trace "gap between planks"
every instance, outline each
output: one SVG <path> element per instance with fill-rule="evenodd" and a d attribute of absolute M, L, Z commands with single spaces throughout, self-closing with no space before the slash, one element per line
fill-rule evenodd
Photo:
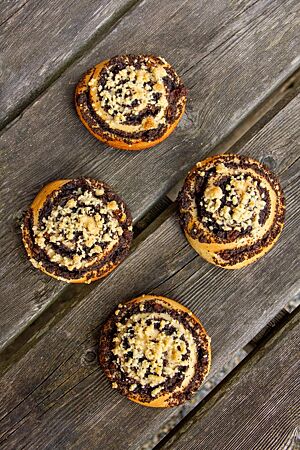
<path fill-rule="evenodd" d="M 73 54 L 51 75 L 49 79 L 45 80 L 41 85 L 37 87 L 29 94 L 27 98 L 25 97 L 15 109 L 8 113 L 6 117 L 0 124 L 0 135 L 2 134 L 21 118 L 26 109 L 27 109 L 53 85 L 63 74 L 68 68 L 85 55 L 87 51 L 91 51 L 110 33 L 111 33 L 121 20 L 135 9 L 142 0 L 128 0 L 128 2 L 113 13 L 110 19 L 106 22 Z"/>
<path fill-rule="evenodd" d="M 2 136 L 4 160 L 8 172 L 4 171 L 3 193 L 6 198 L 3 210 L 6 218 L 2 232 L 3 242 L 3 263 L 2 296 L 8 300 L 4 302 L 0 345 L 5 347 L 47 308 L 64 285 L 38 273 L 30 268 L 15 225 L 16 220 L 28 205 L 40 187 L 54 178 L 75 177 L 84 174 L 96 178 L 104 176 L 127 201 L 137 220 L 187 172 L 191 165 L 195 163 L 234 129 L 253 109 L 298 68 L 299 60 L 295 26 L 292 20 L 299 8 L 297 0 L 287 0 L 291 8 L 283 8 L 280 0 L 271 5 L 267 0 L 247 0 L 246 5 L 254 5 L 244 15 L 245 3 L 215 2 L 216 9 L 206 5 L 197 19 L 198 2 L 183 3 L 178 0 L 170 22 L 169 9 L 165 4 L 165 14 L 158 15 L 152 3 L 142 2 L 132 13 L 122 20 L 114 30 L 90 52 L 67 70 L 47 92 L 26 111 L 21 119 Z M 86 130 L 80 132 L 72 101 L 73 87 L 85 68 L 93 65 L 99 54 L 142 51 L 146 48 L 164 55 L 183 73 L 186 68 L 186 84 L 191 90 L 188 112 L 174 134 L 154 151 L 132 155 L 117 152 L 107 148 L 99 157 L 98 144 L 92 136 L 85 136 Z M 135 22 L 144 24 L 144 38 L 142 43 L 132 26 Z M 139 176 L 137 188 L 129 181 Z M 156 177 L 147 167 L 157 167 Z M 194 26 L 194 33 L 181 33 L 185 29 L 191 30 Z M 190 67 L 186 67 L 186 61 L 190 61 Z M 23 296 L 18 296 L 21 288 Z M 267 157 L 269 150 L 263 152 Z M 174 45 L 170 47 L 170 38 Z"/>
<path fill-rule="evenodd" d="M 291 313 L 297 308 L 295 307 L 288 312 L 284 309 L 279 312 L 250 342 L 242 349 L 236 352 L 235 356 L 232 356 L 230 363 L 226 364 L 222 369 L 205 382 L 201 388 L 195 395 L 192 402 L 182 406 L 176 415 L 170 419 L 171 420 L 159 429 L 153 438 L 145 443 L 140 450 L 158 450 L 162 441 L 164 442 L 173 436 L 173 431 L 175 427 L 180 428 L 181 424 L 194 409 L 198 410 L 209 395 L 214 395 L 218 390 L 220 385 L 227 382 L 227 381 L 234 371 L 239 369 L 246 358 L 253 355 L 258 349 L 262 345 L 284 326 L 291 318 Z"/>
<path fill-rule="evenodd" d="M 209 408 L 219 401 L 222 396 L 235 384 L 248 366 L 255 364 L 268 352 L 268 348 L 274 346 L 288 331 L 293 329 L 299 323 L 300 307 L 299 305 L 294 311 L 285 315 L 281 319 L 277 324 L 276 328 L 272 329 L 259 340 L 256 345 L 240 363 L 240 364 L 233 369 L 203 400 L 154 447 L 153 450 L 172 449 L 172 445 L 183 435 L 188 432 L 193 425 L 201 419 L 201 413 L 204 414 Z"/>
<path fill-rule="evenodd" d="M 236 152 L 243 147 L 246 142 L 248 141 L 261 129 L 296 96 L 300 93 L 300 67 L 263 101 L 253 109 L 253 111 L 227 136 L 218 144 L 214 148 L 213 150 L 207 153 L 206 157 L 212 156 L 216 154 L 227 152 L 230 150 Z M 172 201 L 176 201 L 175 200 L 184 180 L 183 179 L 176 183 L 166 196 Z"/>
<path fill-rule="evenodd" d="M 42 336 L 64 317 L 68 312 L 82 301 L 97 287 L 96 283 L 88 285 L 66 285 L 53 299 L 49 306 L 4 348 L 1 353 L 0 374 L 3 374 L 29 350 L 33 346 L 39 341 Z M 284 107 L 300 93 L 300 69 L 298 69 L 276 89 L 272 92 L 270 96 L 259 105 L 227 136 L 210 152 L 206 156 L 206 157 L 219 153 L 227 152 L 230 150 L 235 152 L 242 147 L 248 140 L 268 123 Z M 173 214 L 176 209 L 174 194 L 178 189 L 178 184 L 176 184 L 169 195 L 161 197 L 134 225 L 135 235 L 130 253 L 135 252 L 138 248 L 140 243 L 156 230 L 165 220 Z"/>
<path fill-rule="evenodd" d="M 135 406 L 129 402 L 116 399 L 116 403 L 112 402 L 113 392 L 99 386 L 99 377 L 98 368 L 96 373 L 97 360 L 95 358 L 92 366 L 89 358 L 87 364 L 87 356 L 90 356 L 91 350 L 97 353 L 97 343 L 99 334 L 99 325 L 111 309 L 111 304 L 115 304 L 116 300 L 115 296 L 123 301 L 125 300 L 123 292 L 126 285 L 126 280 L 124 280 L 123 269 L 120 273 L 115 273 L 113 277 L 115 282 L 116 290 L 110 291 L 111 282 L 108 281 L 103 283 L 103 293 L 101 288 L 91 294 L 88 302 L 82 302 L 75 311 L 71 310 L 69 315 L 58 324 L 24 357 L 24 361 L 12 368 L 11 372 L 6 378 L 4 385 L 9 384 L 8 388 L 8 392 L 4 391 L 3 396 L 3 405 L 5 405 L 5 397 L 7 402 L 7 406 L 2 409 L 6 417 L 8 408 L 13 407 L 16 400 L 12 395 L 13 391 L 18 392 L 18 385 L 21 389 L 21 396 L 26 396 L 24 399 L 25 403 L 21 407 L 20 412 L 14 411 L 13 416 L 17 414 L 20 427 L 17 435 L 11 438 L 16 442 L 17 436 L 22 439 L 28 437 L 28 424 L 30 428 L 30 420 L 33 419 L 33 427 L 31 437 L 36 431 L 42 441 L 54 425 L 55 434 L 52 433 L 45 439 L 56 440 L 58 433 L 58 422 L 54 423 L 50 420 L 51 416 L 55 421 L 58 413 L 60 417 L 59 422 L 63 424 L 61 413 L 69 426 L 69 430 L 73 430 L 69 420 L 79 418 L 78 428 L 74 427 L 74 432 L 77 433 L 78 443 L 77 447 L 80 448 L 80 443 L 92 442 L 93 430 L 100 440 L 105 434 L 104 429 L 112 430 L 117 429 L 123 412 L 126 416 L 127 426 L 133 428 L 128 436 L 128 429 L 123 436 L 114 436 L 117 441 L 119 438 L 119 444 L 124 443 L 123 437 L 127 443 L 123 448 L 127 448 L 128 441 L 135 439 L 136 446 L 142 443 L 139 441 L 150 434 L 146 431 L 149 424 L 144 429 L 144 433 L 139 432 L 136 436 L 134 430 L 139 430 L 137 423 L 140 417 L 153 417 L 152 425 L 156 424 L 154 430 L 158 428 L 160 424 L 164 422 L 163 417 L 170 416 L 170 412 L 158 412 L 154 414 L 149 411 L 141 410 L 138 417 L 135 414 Z M 181 276 L 177 277 L 178 272 L 175 269 L 174 265 L 168 268 L 168 273 L 174 272 L 173 282 L 167 282 L 163 289 L 162 293 L 168 296 L 176 290 L 176 298 L 186 297 L 187 306 L 192 307 L 190 303 L 192 301 L 195 308 L 194 300 L 198 303 L 198 297 L 203 309 L 203 304 L 207 303 L 206 315 L 205 319 L 203 315 L 204 322 L 208 324 L 208 331 L 212 326 L 211 330 L 213 334 L 213 338 L 218 344 L 214 353 L 217 358 L 218 364 L 212 371 L 211 375 L 216 372 L 217 367 L 220 369 L 226 361 L 230 359 L 233 351 L 244 346 L 249 340 L 249 335 L 252 339 L 274 315 L 274 303 L 270 297 L 270 288 L 264 289 L 264 283 L 275 275 L 276 280 L 276 286 L 279 290 L 274 292 L 275 296 L 275 301 L 278 308 L 278 302 L 283 308 L 283 294 L 282 289 L 286 281 L 286 292 L 295 292 L 295 270 L 286 271 L 285 281 L 280 288 L 280 279 L 277 275 L 277 270 L 281 271 L 288 260 L 291 264 L 291 268 L 295 268 L 295 248 L 293 252 L 293 240 L 298 232 L 295 213 L 296 195 L 298 191 L 295 173 L 289 169 L 287 174 L 282 168 L 283 179 L 285 180 L 284 186 L 288 180 L 292 186 L 289 193 L 293 195 L 288 197 L 292 200 L 289 217 L 288 226 L 291 234 L 284 233 L 281 243 L 274 252 L 274 257 L 277 253 L 277 259 L 282 250 L 287 248 L 285 244 L 289 245 L 288 254 L 293 255 L 287 259 L 278 260 L 279 265 L 270 265 L 268 257 L 253 267 L 252 274 L 247 282 L 244 276 L 245 272 L 236 271 L 229 277 L 227 272 L 215 270 L 212 266 L 208 267 L 199 260 L 193 257 L 193 251 L 189 247 L 182 235 L 178 226 L 166 227 L 170 230 L 174 229 L 175 233 L 168 234 L 163 233 L 159 236 L 160 233 L 158 229 L 155 233 L 161 244 L 173 235 L 174 239 L 170 241 L 172 249 L 174 242 L 179 242 L 178 240 L 180 234 L 180 245 L 183 251 L 179 257 L 181 262 L 180 267 L 188 259 L 184 256 L 188 253 L 191 264 L 190 268 L 183 278 Z M 135 260 L 135 254 L 129 258 L 128 263 L 125 268 L 131 273 L 141 265 L 145 261 L 146 269 L 138 271 L 137 276 L 133 276 L 133 285 L 129 287 L 130 293 L 130 297 L 128 291 L 126 297 L 130 298 L 144 289 L 144 281 L 140 278 L 144 270 L 149 270 L 154 269 L 154 277 L 160 279 L 161 263 L 156 267 L 157 261 L 156 257 L 150 258 L 150 262 L 148 265 L 144 258 L 147 257 L 149 246 L 151 246 L 152 236 L 141 245 L 141 250 L 137 255 Z M 232 334 L 233 338 L 224 336 L 228 329 L 226 324 L 222 318 L 225 311 L 222 307 L 223 303 L 218 301 L 220 297 L 220 292 L 218 280 L 222 280 L 227 280 L 226 285 L 229 288 L 228 295 L 223 299 L 228 298 L 229 304 L 225 305 L 226 310 L 232 308 L 231 319 L 236 315 L 236 320 L 233 319 L 232 328 Z M 271 123 L 271 126 L 266 125 L 266 132 L 270 139 L 274 143 L 278 137 L 274 127 L 279 125 L 278 121 L 282 121 L 283 127 L 292 132 L 291 125 L 295 123 L 294 121 L 290 122 L 291 118 L 289 112 L 291 107 L 287 107 L 280 115 L 279 120 L 275 118 Z M 244 321 L 245 316 L 240 313 L 240 302 L 238 297 L 234 298 L 236 287 L 236 283 L 235 279 L 240 279 L 241 289 L 241 296 L 250 292 L 250 301 L 245 308 L 246 315 L 252 316 L 252 320 L 248 324 L 252 330 L 251 332 Z M 38 362 L 33 378 L 26 379 L 26 375 L 28 367 L 27 362 L 31 368 L 33 360 Z M 260 308 L 259 302 L 256 300 L 258 292 L 257 287 L 261 291 L 264 299 L 262 308 Z M 206 295 L 210 290 L 214 300 L 214 305 L 205 302 Z M 150 278 L 147 284 L 147 289 L 157 293 L 156 287 Z M 285 158 L 285 152 L 283 151 L 278 156 L 281 161 L 280 165 L 286 168 L 287 164 L 284 164 Z M 284 132 L 280 127 L 280 132 L 283 136 L 283 140 L 289 142 L 290 133 Z M 258 133 L 258 141 L 264 144 L 264 138 L 265 134 L 263 128 L 262 133 Z M 100 320 L 98 313 L 99 300 L 102 299 L 101 316 Z M 213 317 L 212 311 L 218 311 L 220 312 L 219 319 Z M 111 415 L 110 419 L 107 425 L 103 422 L 110 411 Z M 261 268 L 258 266 L 264 267 L 263 271 L 266 275 L 261 282 Z M 40 426 L 47 428 L 40 435 L 38 429 Z M 48 411 L 50 415 L 49 421 L 43 422 Z M 210 279 L 208 292 L 205 287 L 207 279 Z M 108 406 L 105 410 L 101 409 L 102 401 Z M 20 420 L 20 414 L 26 423 L 29 419 L 29 423 L 22 424 Z M 174 221 L 174 217 L 166 222 L 175 225 Z M 293 114 L 295 114 L 295 103 L 293 100 L 292 105 Z M 79 358 L 81 362 L 82 370 L 79 371 L 78 366 Z M 72 382 L 72 375 L 70 375 L 74 368 L 75 379 Z M 67 429 L 65 428 L 63 433 L 64 439 L 67 439 L 66 434 Z M 62 380 L 67 379 L 67 386 L 63 386 Z M 80 408 L 84 417 L 78 418 Z M 29 417 L 31 407 L 33 410 L 33 417 Z M 251 302 L 251 292 L 254 288 L 254 295 Z M 36 419 L 35 413 L 37 413 L 42 422 Z M 219 322 L 215 329 L 216 334 L 212 330 L 216 323 Z M 100 434 L 98 434 L 100 422 L 104 428 L 100 428 Z M 262 319 L 266 312 L 268 320 Z M 117 413 L 113 414 L 114 408 L 118 408 Z M 62 392 L 56 390 L 62 385 Z M 145 422 L 142 418 L 141 424 L 142 428 Z M 48 378 L 55 374 L 52 381 Z M 168 250 L 167 254 L 171 254 L 173 250 Z M 213 277 L 209 277 L 211 273 L 215 273 Z M 97 400 L 96 393 L 101 396 Z M 257 315 L 257 308 L 261 311 Z M 75 405 L 69 403 L 74 400 Z M 245 325 L 248 330 L 245 334 Z M 164 223 L 161 228 L 166 228 Z M 234 343 L 239 339 L 239 344 Z M 55 397 L 50 397 L 52 392 Z M 88 428 L 83 429 L 88 423 Z M 292 155 L 296 148 L 292 147 L 293 150 Z M 202 268 L 202 270 L 198 267 L 198 263 Z M 253 334 L 253 326 L 256 331 Z M 75 392 L 71 393 L 75 386 Z M 255 317 L 257 322 L 252 321 Z M 82 430 L 78 433 L 80 426 Z M 242 279 L 245 282 L 243 287 Z M 33 398 L 30 392 L 34 393 Z M 295 134 L 295 139 L 299 136 Z M 193 273 L 198 276 L 193 277 Z M 275 312 L 280 310 L 275 308 Z M 11 385 L 11 380 L 15 381 Z M 224 352 L 227 356 L 223 357 Z M 198 304 L 197 309 L 201 306 Z M 67 366 L 63 366 L 66 362 Z M 9 420 L 9 417 L 4 421 Z M 118 279 L 120 283 L 118 286 Z"/>

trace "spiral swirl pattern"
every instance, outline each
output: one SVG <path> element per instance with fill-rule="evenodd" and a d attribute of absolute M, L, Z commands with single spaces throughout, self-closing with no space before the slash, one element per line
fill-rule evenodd
<path fill-rule="evenodd" d="M 108 142 L 112 145 L 114 141 L 122 142 L 131 146 L 142 142 L 149 146 L 163 136 L 174 123 L 178 121 L 183 112 L 186 99 L 186 91 L 179 77 L 171 66 L 163 58 L 146 55 L 124 55 L 115 57 L 96 66 L 85 74 L 76 89 L 76 100 L 77 110 L 84 123 L 98 138 Z"/>
<path fill-rule="evenodd" d="M 210 262 L 225 268 L 239 268 L 251 263 L 267 252 L 277 240 L 283 227 L 285 206 L 282 190 L 276 177 L 264 166 L 258 162 L 248 158 L 236 155 L 220 155 L 200 162 L 196 166 L 188 175 L 178 198 L 182 226 L 189 241 L 198 253 Z"/>
<path fill-rule="evenodd" d="M 106 374 L 112 382 L 112 386 L 131 399 L 150 406 L 173 406 L 182 402 L 189 398 L 201 384 L 208 371 L 210 362 L 210 354 L 209 339 L 200 323 L 190 312 L 174 301 L 160 297 L 145 296 L 124 305 L 120 305 L 104 327 L 100 344 L 100 360 Z"/>
<path fill-rule="evenodd" d="M 24 244 L 31 261 L 34 266 L 57 278 L 70 282 L 89 282 L 103 276 L 114 268 L 125 256 L 128 251 L 132 237 L 131 216 L 124 202 L 104 183 L 97 180 L 83 179 L 72 180 L 59 180 L 48 185 L 39 193 L 32 206 L 26 213 L 22 227 Z"/>

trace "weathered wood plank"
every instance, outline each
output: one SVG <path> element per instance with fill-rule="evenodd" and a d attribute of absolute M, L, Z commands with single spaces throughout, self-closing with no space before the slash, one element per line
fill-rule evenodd
<path fill-rule="evenodd" d="M 22 8 L 26 2 L 26 0 L 3 0 L 1 4 L 1 21 L 0 26 L 4 24 L 10 17 L 18 11 L 18 9 Z"/>
<path fill-rule="evenodd" d="M 157 0 L 142 3 L 119 23 L 117 27 L 88 55 L 66 72 L 45 94 L 26 110 L 20 120 L 4 133 L 0 141 L 3 152 L 2 173 L 2 225 L 1 229 L 2 269 L 1 295 L 3 296 L 1 322 L 1 346 L 7 344 L 47 307 L 64 286 L 35 271 L 26 260 L 15 224 L 16 219 L 28 205 L 42 185 L 56 178 L 87 175 L 104 179 L 113 185 L 128 202 L 135 219 L 141 217 L 160 196 L 169 190 L 173 183 L 180 179 L 192 164 L 204 156 L 209 149 L 231 131 L 252 108 L 294 70 L 299 62 L 297 58 L 298 34 L 293 19 L 300 7 L 298 0 L 290 0 L 283 5 L 282 1 L 214 2 L 203 3 L 200 9 L 198 1 L 172 1 L 173 10 L 170 17 L 170 5 Z M 134 154 L 107 149 L 88 134 L 76 116 L 72 103 L 74 85 L 83 71 L 101 58 L 121 52 L 144 52 L 145 50 L 164 55 L 183 75 L 191 93 L 187 113 L 178 130 L 163 144 L 152 150 Z M 142 24 L 143 43 L 136 31 L 135 23 Z"/>
<path fill-rule="evenodd" d="M 70 0 L 62 2 L 58 0 L 43 2 L 29 0 L 27 1 L 7 1 L 1 2 L 0 14 L 1 18 L 0 26 L 2 43 L 0 64 L 1 74 L 0 78 L 1 96 L 0 125 L 6 122 L 23 108 L 71 63 L 79 56 L 86 46 L 99 36 L 108 26 L 118 20 L 126 10 L 136 2 L 129 0 L 102 0 L 96 3 L 91 0 L 76 1 Z"/>
<path fill-rule="evenodd" d="M 239 271 L 226 271 L 210 265 L 197 256 L 187 243 L 174 216 L 165 221 L 159 228 L 139 245 L 136 252 L 132 253 L 123 265 L 99 286 L 94 289 L 91 294 L 46 333 L 35 346 L 6 373 L 1 380 L 0 399 L 1 435 L 6 449 L 16 448 L 19 442 L 31 448 L 76 448 L 139 449 L 144 441 L 160 426 L 174 414 L 174 410 L 156 411 L 133 404 L 110 388 L 98 366 L 96 354 L 100 323 L 104 321 L 115 305 L 141 293 L 151 292 L 172 297 L 182 302 L 194 311 L 202 320 L 212 338 L 213 358 L 212 374 L 221 369 L 231 358 L 233 354 L 255 336 L 299 290 L 298 274 L 299 256 L 294 244 L 299 238 L 298 214 L 299 208 L 298 199 L 300 190 L 298 161 L 298 175 L 294 167 L 285 171 L 282 176 L 288 203 L 287 224 L 282 236 L 274 249 L 257 263 Z M 269 126 L 270 145 L 275 131 Z M 295 127 L 291 121 L 286 123 L 286 127 Z M 261 157 L 266 150 L 264 145 L 261 149 Z M 278 123 L 279 116 L 275 116 L 274 125 Z M 259 147 L 259 138 L 255 144 Z"/>
<path fill-rule="evenodd" d="M 195 450 L 199 449 L 213 450 L 217 448 L 246 450 L 251 449 L 289 449 L 296 448 L 299 440 L 300 378 L 299 380 L 300 361 L 297 357 L 297 351 L 300 345 L 300 313 L 298 312 L 282 329 L 266 343 L 249 359 L 244 363 L 239 371 L 221 386 L 219 390 L 188 420 L 184 424 L 168 442 L 157 447 L 161 449 L 184 450 Z"/>

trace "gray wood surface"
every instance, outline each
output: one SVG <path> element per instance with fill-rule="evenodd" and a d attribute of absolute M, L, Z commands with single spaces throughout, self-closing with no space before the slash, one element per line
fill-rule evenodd
<path fill-rule="evenodd" d="M 237 449 L 241 450 L 258 449 L 296 449 L 299 444 L 300 394 L 300 362 L 299 358 L 300 336 L 300 313 L 298 312 L 282 329 L 243 364 L 239 371 L 220 387 L 217 391 L 184 425 L 165 445 L 159 446 L 160 449 L 185 450 L 213 450 L 217 449 L 228 450 Z"/>
<path fill-rule="evenodd" d="M 300 7 L 298 0 L 278 1 L 219 2 L 173 1 L 171 15 L 169 2 L 154 1 L 141 3 L 129 14 L 86 56 L 67 70 L 0 138 L 2 153 L 2 209 L 1 244 L 2 249 L 1 270 L 1 294 L 3 301 L 0 323 L 1 333 L 1 346 L 6 345 L 45 309 L 66 286 L 53 280 L 33 269 L 26 259 L 17 229 L 16 220 L 32 200 L 42 185 L 55 178 L 86 175 L 104 179 L 115 187 L 128 203 L 135 219 L 141 217 L 159 197 L 169 190 L 195 162 L 205 156 L 209 150 L 240 123 L 242 119 L 298 66 L 299 35 L 294 19 Z M 187 112 L 178 129 L 168 140 L 154 149 L 134 154 L 108 149 L 89 135 L 76 116 L 72 99 L 74 87 L 82 72 L 100 59 L 117 53 L 146 51 L 163 55 L 172 63 L 183 77 L 190 90 Z M 143 24 L 137 33 L 135 23 Z"/>
<path fill-rule="evenodd" d="M 63 1 L 53 0 L 51 2 L 31 0 L 23 1 L 6 1 L 1 1 L 0 10 L 0 28 L 1 38 L 0 77 L 1 100 L 0 119 L 0 126 L 24 107 L 71 63 L 88 46 L 99 39 L 108 26 L 114 23 L 135 1 L 127 0 L 103 0 L 99 1 L 87 0 L 76 1 L 72 0 Z"/>
<path fill-rule="evenodd" d="M 281 166 L 286 169 L 281 176 L 288 204 L 286 227 L 276 247 L 257 263 L 239 271 L 227 271 L 208 264 L 196 255 L 185 240 L 174 215 L 168 219 L 142 242 L 119 269 L 94 289 L 87 297 L 47 331 L 37 344 L 26 353 L 2 378 L 0 388 L 1 437 L 5 448 L 12 449 L 17 448 L 20 442 L 27 448 L 104 448 L 110 450 L 140 449 L 143 443 L 174 414 L 175 410 L 155 410 L 141 407 L 130 402 L 111 389 L 98 366 L 96 355 L 100 324 L 104 321 L 115 305 L 139 294 L 152 292 L 179 300 L 193 310 L 201 319 L 212 339 L 213 359 L 212 374 L 219 370 L 233 357 L 234 353 L 252 339 L 278 312 L 284 305 L 299 292 L 299 281 L 297 272 L 299 257 L 295 244 L 299 239 L 298 215 L 299 211 L 299 162 L 292 164 L 296 156 L 287 163 L 287 158 L 296 151 L 300 127 L 296 128 L 293 141 L 288 140 L 295 127 L 292 118 L 298 115 L 298 99 L 295 99 L 263 129 L 252 142 L 256 157 L 265 157 L 276 142 L 278 150 L 284 147 L 287 139 L 291 144 L 287 155 L 280 151 L 273 153 L 279 171 Z M 291 120 L 284 120 L 285 111 Z M 281 134 L 276 131 L 282 122 Z"/>

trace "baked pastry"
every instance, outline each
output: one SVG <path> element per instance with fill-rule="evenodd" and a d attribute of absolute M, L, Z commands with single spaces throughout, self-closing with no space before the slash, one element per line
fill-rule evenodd
<path fill-rule="evenodd" d="M 58 180 L 50 183 L 41 190 L 24 216 L 22 227 L 23 241 L 30 260 L 35 267 L 57 279 L 72 283 L 88 283 L 105 276 L 121 263 L 128 253 L 132 239 L 132 221 L 130 212 L 122 199 L 106 184 L 101 181 L 85 178 L 69 180 Z"/>
<path fill-rule="evenodd" d="M 279 237 L 284 224 L 285 203 L 283 193 L 277 178 L 263 164 L 246 157 L 230 154 L 222 154 L 201 161 L 191 170 L 186 179 L 178 198 L 181 225 L 190 244 L 202 257 L 211 263 L 227 269 L 239 269 L 255 261 L 269 251 Z"/>
<path fill-rule="evenodd" d="M 186 91 L 181 80 L 172 67 L 162 58 L 149 55 L 122 55 L 103 61 L 85 73 L 76 88 L 75 101 L 77 112 L 82 122 L 95 137 L 112 147 L 125 150 L 142 150 L 153 146 L 164 140 L 176 127 L 185 109 L 186 97 Z"/>
<path fill-rule="evenodd" d="M 114 313 L 103 326 L 100 342 L 99 353 L 100 363 L 106 375 L 116 389 L 131 400 L 145 406 L 154 407 L 170 407 L 178 405 L 191 398 L 191 396 L 201 385 L 209 372 L 211 361 L 210 339 L 200 322 L 189 310 L 179 303 L 164 297 L 152 295 L 144 295 L 124 304 L 120 304 Z"/>

